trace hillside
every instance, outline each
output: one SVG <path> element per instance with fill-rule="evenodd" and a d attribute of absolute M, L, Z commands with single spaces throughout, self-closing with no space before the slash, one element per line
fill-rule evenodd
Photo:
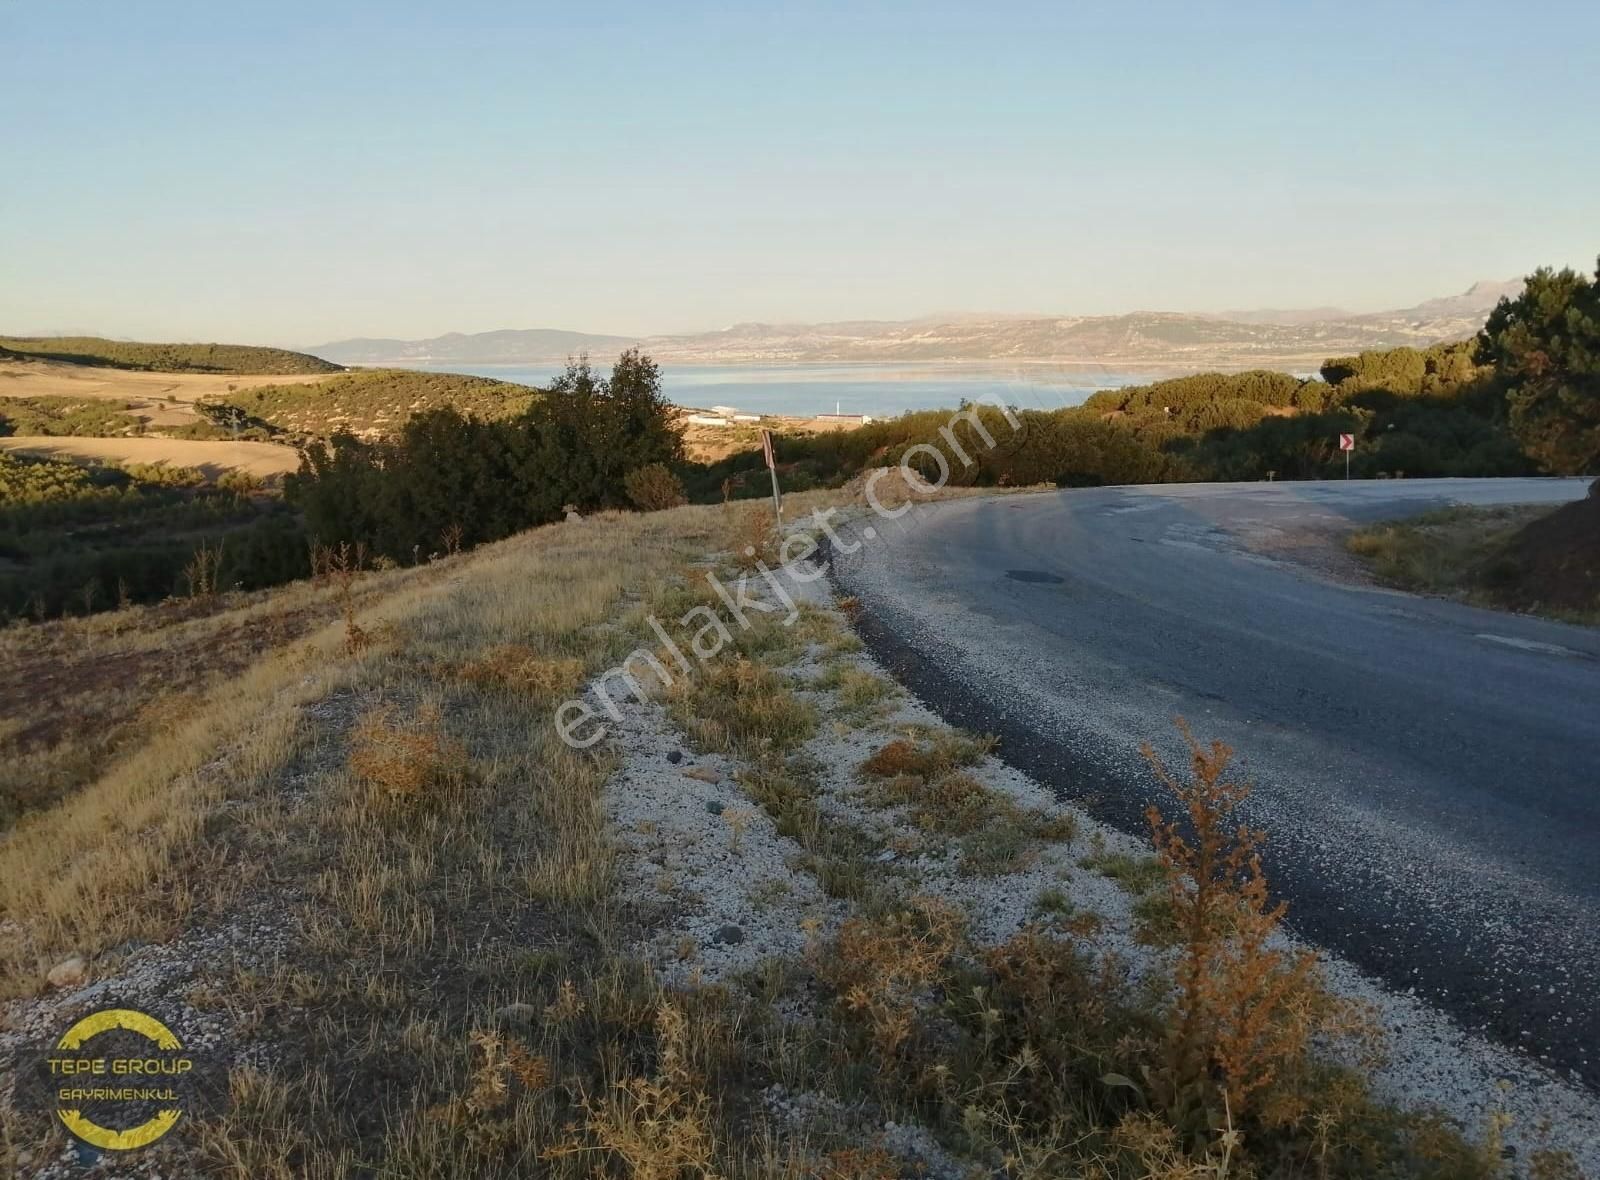
<path fill-rule="evenodd" d="M 203 593 L 221 586 L 254 588 L 278 584 L 309 573 L 308 540 L 291 509 L 277 495 L 263 494 L 255 470 L 271 476 L 293 468 L 298 458 L 292 449 L 259 443 L 166 443 L 164 439 L 0 439 L 0 626 L 25 617 L 39 619 L 77 615 Z"/>
<path fill-rule="evenodd" d="M 1451 597 L 1477 605 L 1541 615 L 1585 624 L 1600 624 L 1600 480 L 1594 482 L 1587 497 L 1553 509 L 1546 505 L 1526 505 L 1512 508 L 1455 506 L 1414 517 L 1371 525 L 1352 534 L 1345 544 L 1381 582 L 1413 592 Z"/>
<path fill-rule="evenodd" d="M 59 362 L 0 358 L 0 435 L 140 436 L 198 442 L 269 441 L 280 436 L 293 438 L 326 437 L 341 429 L 370 437 L 394 431 L 413 412 L 448 406 L 484 417 L 502 417 L 525 407 L 535 392 L 530 387 L 460 374 L 389 370 L 269 375 L 160 373 Z"/>
<path fill-rule="evenodd" d="M 341 366 L 315 356 L 276 348 L 208 343 L 153 343 L 118 341 L 94 337 L 0 337 L 0 359 L 7 359 L 8 355 L 101 367 L 176 373 L 259 374 L 281 375 L 338 372 Z"/>
<path fill-rule="evenodd" d="M 0 450 L 92 465 L 164 465 L 194 470 L 211 481 L 238 471 L 260 480 L 270 480 L 296 470 L 300 459 L 294 447 L 258 439 L 190 439 L 151 437 L 112 437 L 19 434 L 0 438 Z"/>
<path fill-rule="evenodd" d="M 1500 296 L 1520 290 L 1520 283 L 1476 283 L 1467 293 L 1390 311 L 1362 314 L 1334 309 L 1243 311 L 1222 316 L 1150 311 L 1108 316 L 1044 316 L 955 313 L 903 321 L 848 321 L 792 324 L 742 323 L 719 331 L 651 337 L 637 343 L 661 363 L 852 362 L 1024 360 L 1231 368 L 1272 364 L 1291 367 L 1317 364 L 1328 354 L 1405 346 L 1422 347 L 1473 335 Z M 562 359 L 581 350 L 598 355 L 630 344 L 625 338 L 537 330 L 457 334 L 425 340 L 351 340 L 318 346 L 316 352 L 349 363 L 531 363 Z"/>
<path fill-rule="evenodd" d="M 474 376 L 406 370 L 374 369 L 343 373 L 314 384 L 265 385 L 227 395 L 224 401 L 243 410 L 248 418 L 293 436 L 325 438 L 340 430 L 371 438 L 397 431 L 411 414 L 445 407 L 486 418 L 506 417 L 525 409 L 537 392 L 531 387 Z"/>

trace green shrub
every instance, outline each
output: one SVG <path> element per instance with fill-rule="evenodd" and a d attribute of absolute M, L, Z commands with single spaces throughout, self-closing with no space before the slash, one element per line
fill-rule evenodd
<path fill-rule="evenodd" d="M 682 482 L 664 463 L 654 463 L 629 471 L 624 477 L 624 484 L 627 495 L 632 504 L 642 511 L 655 511 L 679 506 L 686 503 L 687 499 Z"/>
<path fill-rule="evenodd" d="M 137 435 L 143 433 L 143 422 L 127 412 L 128 403 L 94 399 L 42 396 L 27 398 L 0 398 L 0 435 L 21 436 L 54 436 L 111 437 Z"/>

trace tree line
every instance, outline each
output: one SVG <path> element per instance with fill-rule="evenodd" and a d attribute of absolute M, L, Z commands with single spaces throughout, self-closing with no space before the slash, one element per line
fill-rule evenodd
<path fill-rule="evenodd" d="M 322 544 L 362 543 L 373 553 L 407 564 L 447 546 L 472 546 L 559 519 L 570 506 L 580 512 L 629 506 L 628 477 L 648 467 L 682 465 L 682 439 L 662 390 L 658 365 L 634 349 L 620 355 L 608 378 L 596 372 L 585 358 L 574 362 L 518 415 L 488 420 L 447 407 L 412 415 L 396 438 L 367 442 L 344 433 L 306 447 L 300 471 L 286 479 L 285 497 L 303 511 L 308 532 Z"/>
<path fill-rule="evenodd" d="M 343 367 L 311 355 L 276 348 L 208 343 L 155 343 L 119 341 L 96 337 L 0 337 L 0 359 L 42 359 L 81 365 L 147 371 L 242 374 L 295 374 L 340 372 Z"/>

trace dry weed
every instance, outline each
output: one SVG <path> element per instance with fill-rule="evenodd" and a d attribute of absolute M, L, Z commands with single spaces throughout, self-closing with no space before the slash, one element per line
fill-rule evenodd
<path fill-rule="evenodd" d="M 465 1102 L 466 1108 L 477 1115 L 499 1110 L 511 1098 L 513 1081 L 526 1091 L 537 1091 L 549 1084 L 551 1077 L 550 1063 L 544 1058 L 533 1054 L 518 1041 L 491 1030 L 475 1030 L 469 1037 L 479 1059 L 472 1075 L 472 1087 Z"/>
<path fill-rule="evenodd" d="M 442 802 L 460 793 L 467 780 L 467 758 L 462 746 L 444 732 L 438 709 L 423 708 L 410 723 L 397 721 L 394 708 L 384 707 L 369 712 L 358 723 L 352 735 L 348 766 L 356 778 L 381 798 L 408 805 Z"/>
<path fill-rule="evenodd" d="M 892 1058 L 911 1037 L 920 1005 L 927 1002 L 929 989 L 943 976 L 961 940 L 965 920 L 958 909 L 938 898 L 918 896 L 907 907 L 876 918 L 854 917 L 843 924 L 831 946 L 823 950 L 813 946 L 811 956 L 816 974 L 838 994 L 841 1006 L 865 1024 L 876 1052 L 883 1058 Z"/>
<path fill-rule="evenodd" d="M 846 716 L 856 720 L 869 720 L 881 714 L 886 704 L 899 694 L 896 686 L 882 677 L 847 662 L 840 661 L 830 665 L 816 683 L 817 687 L 833 692 L 838 706 Z"/>
<path fill-rule="evenodd" d="M 223 544 L 220 540 L 214 547 L 205 542 L 201 544 L 184 568 L 183 576 L 189 598 L 207 598 L 217 593 L 220 568 L 223 555 Z M 86 600 L 86 615 L 88 605 Z"/>
<path fill-rule="evenodd" d="M 369 562 L 365 544 L 352 545 L 342 541 L 336 548 L 312 543 L 311 562 L 314 582 L 332 582 L 345 627 L 345 650 L 350 656 L 359 656 L 371 646 L 374 638 L 358 623 L 354 588 L 357 577 Z"/>
<path fill-rule="evenodd" d="M 905 1170 L 900 1162 L 882 1147 L 853 1147 L 837 1149 L 829 1153 L 818 1162 L 816 1175 L 819 1180 L 899 1180 Z"/>
<path fill-rule="evenodd" d="M 672 689 L 673 710 L 699 745 L 704 748 L 726 753 L 739 753 L 758 761 L 765 754 L 792 751 L 812 736 L 817 722 L 816 708 L 793 693 L 785 676 L 759 663 L 742 657 L 708 666 L 698 677 L 680 680 Z"/>
<path fill-rule="evenodd" d="M 717 1180 L 716 1142 L 711 1129 L 711 1101 L 690 1068 L 687 1057 L 688 1022 L 682 1010 L 664 998 L 656 1009 L 656 1030 L 659 1053 L 657 1071 L 653 1077 L 632 1076 L 620 1080 L 600 1099 L 584 1096 L 581 1104 L 585 1113 L 584 1138 L 574 1137 L 544 1153 L 547 1160 L 594 1155 L 619 1162 L 632 1180 L 680 1180 L 684 1177 Z"/>
<path fill-rule="evenodd" d="M 860 768 L 862 776 L 874 778 L 892 778 L 905 775 L 915 775 L 926 779 L 977 763 L 994 748 L 997 740 L 991 737 L 978 738 L 952 730 L 936 730 L 922 737 L 899 737 L 891 740 L 864 761 Z"/>
<path fill-rule="evenodd" d="M 730 536 L 733 564 L 740 569 L 756 569 L 760 563 L 771 567 L 779 564 L 779 538 L 773 511 L 764 507 L 745 507 L 729 505 L 726 510 L 730 515 Z"/>
<path fill-rule="evenodd" d="M 463 680 L 478 686 L 515 691 L 550 700 L 560 699 L 573 693 L 583 683 L 584 661 L 571 657 L 547 656 L 524 644 L 505 644 L 488 649 L 479 657 L 462 662 L 457 669 L 457 675 Z"/>
<path fill-rule="evenodd" d="M 1232 752 L 1219 741 L 1203 747 L 1181 720 L 1178 725 L 1189 747 L 1191 779 L 1185 783 L 1169 771 L 1147 743 L 1144 750 L 1162 783 L 1182 805 L 1189 835 L 1152 805 L 1147 812 L 1157 853 L 1166 872 L 1172 919 L 1180 946 L 1174 1015 L 1167 1034 L 1168 1057 L 1160 1085 L 1172 1120 L 1179 1127 L 1214 1127 L 1223 1102 L 1237 1118 L 1245 1115 L 1258 1094 L 1289 1071 L 1303 1073 L 1324 998 L 1316 980 L 1313 952 L 1289 952 L 1270 945 L 1288 905 L 1271 903 L 1258 852 L 1264 833 L 1244 825 L 1231 826 L 1233 814 L 1250 793 L 1250 787 L 1224 777 Z"/>

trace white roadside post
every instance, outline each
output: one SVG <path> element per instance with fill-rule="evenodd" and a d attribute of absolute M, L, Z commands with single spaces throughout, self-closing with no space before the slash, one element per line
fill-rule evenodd
<path fill-rule="evenodd" d="M 1346 463 L 1346 480 L 1350 479 L 1350 467 L 1351 455 L 1355 446 L 1354 434 L 1342 433 L 1338 437 L 1340 450 L 1344 452 Z"/>
<path fill-rule="evenodd" d="M 771 432 L 763 427 L 761 432 L 764 457 L 771 477 L 776 524 L 781 536 L 782 524 L 781 501 Z"/>

